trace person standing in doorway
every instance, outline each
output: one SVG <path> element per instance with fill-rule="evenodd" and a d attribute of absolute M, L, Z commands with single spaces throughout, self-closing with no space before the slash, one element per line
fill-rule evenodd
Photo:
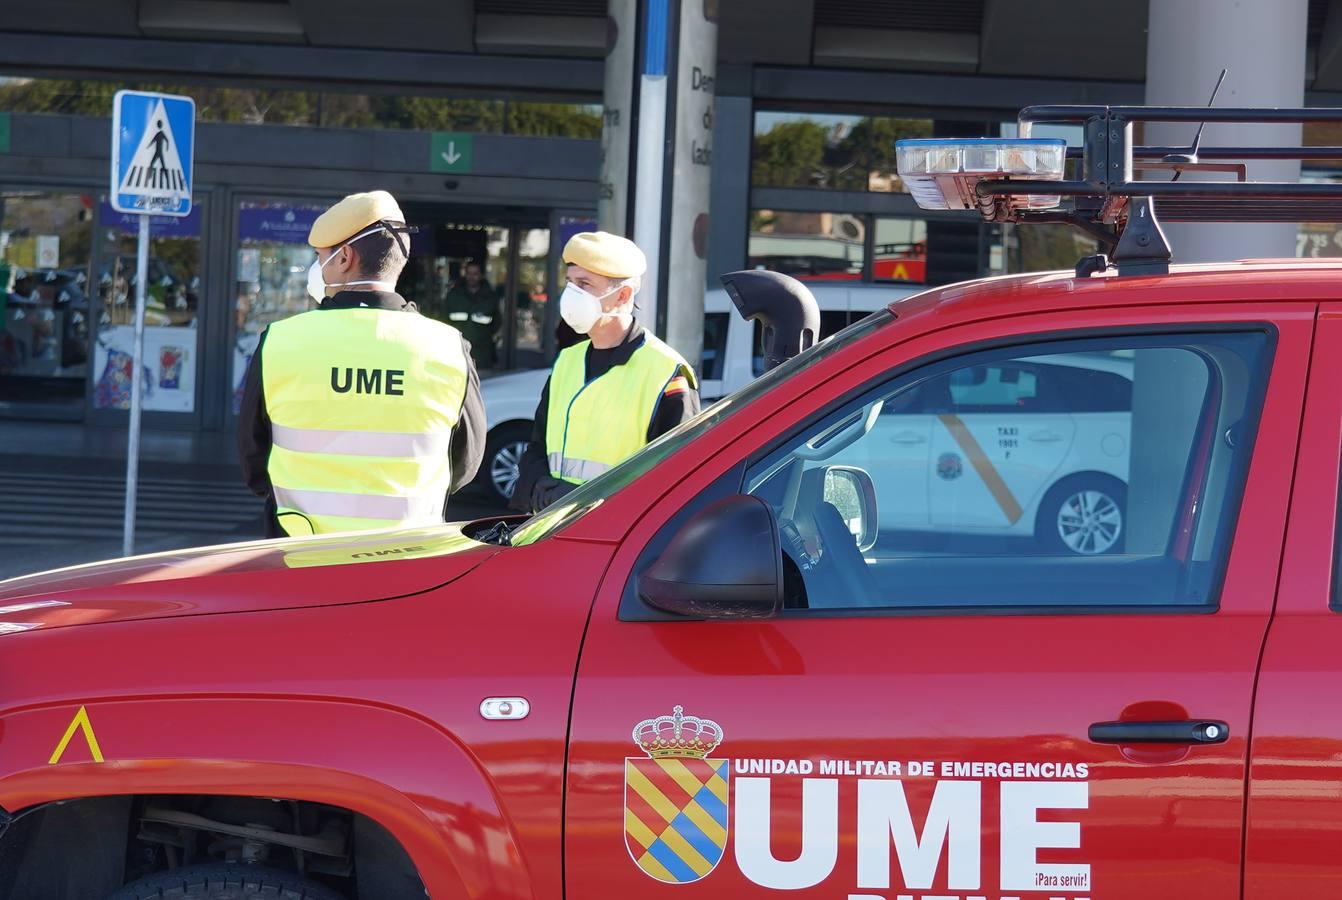
<path fill-rule="evenodd" d="M 308 291 L 318 308 L 271 324 L 261 337 L 250 364 L 241 400 L 238 443 L 245 479 L 253 492 L 266 498 L 271 536 L 295 536 L 442 523 L 449 494 L 473 480 L 483 456 L 486 428 L 483 402 L 469 345 L 456 328 L 424 317 L 394 289 L 409 256 L 408 229 L 394 197 L 383 191 L 347 196 L 314 221 L 308 241 L 318 254 L 308 272 Z"/>
<path fill-rule="evenodd" d="M 697 378 L 687 362 L 634 318 L 634 301 L 647 265 L 643 252 L 628 239 L 602 231 L 576 234 L 563 249 L 567 283 L 560 300 L 560 316 L 581 339 L 559 353 L 535 414 L 532 438 L 520 464 L 520 476 L 509 505 L 515 510 L 536 512 L 559 499 L 579 485 L 604 472 L 700 411 Z"/>
<path fill-rule="evenodd" d="M 499 298 L 483 275 L 481 264 L 473 259 L 463 264 L 462 277 L 445 298 L 443 306 L 449 324 L 460 330 L 471 346 L 474 362 L 479 369 L 493 369 L 497 364 L 495 339 L 499 329 Z"/>

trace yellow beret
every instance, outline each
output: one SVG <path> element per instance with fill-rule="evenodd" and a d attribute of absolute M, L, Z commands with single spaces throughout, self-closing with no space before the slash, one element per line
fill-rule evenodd
<path fill-rule="evenodd" d="M 395 199 L 387 191 L 375 191 L 349 195 L 332 206 L 313 222 L 308 241 L 313 248 L 326 248 L 333 247 L 354 236 L 373 223 L 382 220 L 404 223 L 404 217 Z"/>
<path fill-rule="evenodd" d="M 592 272 L 611 278 L 629 278 L 643 275 L 647 268 L 646 256 L 633 242 L 623 237 L 605 232 L 583 232 L 575 235 L 569 240 L 563 251 L 563 263 L 577 265 Z"/>

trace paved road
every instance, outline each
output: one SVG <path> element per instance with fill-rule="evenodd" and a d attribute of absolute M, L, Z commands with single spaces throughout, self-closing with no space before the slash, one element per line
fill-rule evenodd
<path fill-rule="evenodd" d="M 124 475 L 108 473 L 67 474 L 47 468 L 7 470 L 0 466 L 0 579 L 38 571 L 120 556 L 124 494 Z M 194 477 L 142 477 L 137 508 L 136 553 L 145 553 L 250 540 L 263 537 L 262 504 L 239 481 Z M 470 519 L 495 514 L 499 511 L 467 493 L 452 499 L 452 518 Z"/>

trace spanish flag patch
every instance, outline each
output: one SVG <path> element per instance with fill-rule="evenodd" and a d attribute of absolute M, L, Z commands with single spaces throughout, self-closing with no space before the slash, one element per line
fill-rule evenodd
<path fill-rule="evenodd" d="M 690 389 L 688 379 L 682 375 L 678 375 L 670 380 L 664 390 L 663 396 L 671 396 L 684 393 L 688 393 Z"/>

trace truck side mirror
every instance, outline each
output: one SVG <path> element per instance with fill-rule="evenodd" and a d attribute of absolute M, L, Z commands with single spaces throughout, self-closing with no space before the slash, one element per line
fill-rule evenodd
<path fill-rule="evenodd" d="M 762 498 L 740 494 L 718 500 L 692 516 L 677 532 L 659 558 L 638 577 L 638 594 L 646 604 L 660 610 L 692 618 L 766 618 L 776 614 L 783 602 L 783 563 L 779 528 L 772 509 Z"/>

